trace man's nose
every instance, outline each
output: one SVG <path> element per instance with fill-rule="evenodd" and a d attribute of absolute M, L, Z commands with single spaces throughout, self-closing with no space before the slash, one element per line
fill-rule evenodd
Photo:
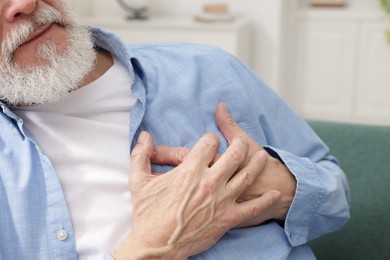
<path fill-rule="evenodd" d="M 11 23 L 20 18 L 28 16 L 33 13 L 37 6 L 39 0 L 10 0 L 6 10 L 5 11 L 5 18 L 7 22 Z"/>

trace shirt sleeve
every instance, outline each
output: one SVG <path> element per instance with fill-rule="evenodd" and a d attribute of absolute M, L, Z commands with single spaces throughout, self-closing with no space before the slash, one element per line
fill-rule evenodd
<path fill-rule="evenodd" d="M 322 235 L 336 230 L 342 227 L 349 217 L 349 198 L 347 181 L 344 174 L 332 156 L 326 156 L 319 161 L 313 161 L 309 158 L 300 157 L 283 150 L 275 149 L 274 150 L 296 178 L 297 182 L 297 187 L 295 197 L 288 213 L 285 223 L 285 231 L 288 239 L 293 246 L 301 245 L 312 239 L 316 238 Z"/>
<path fill-rule="evenodd" d="M 265 142 L 260 144 L 274 151 L 289 169 L 295 177 L 297 182 L 297 187 L 295 196 L 286 218 L 284 227 L 287 238 L 292 246 L 298 246 L 306 243 L 307 241 L 336 230 L 343 226 L 349 218 L 349 189 L 346 177 L 339 165 L 337 159 L 330 154 L 329 149 L 301 117 L 296 113 L 276 94 L 249 69 L 234 57 L 230 57 L 229 62 L 238 75 L 237 84 L 241 84 L 246 99 L 247 113 L 254 113 L 253 117 L 260 126 Z M 251 136 L 256 136 L 252 129 L 244 128 Z"/>

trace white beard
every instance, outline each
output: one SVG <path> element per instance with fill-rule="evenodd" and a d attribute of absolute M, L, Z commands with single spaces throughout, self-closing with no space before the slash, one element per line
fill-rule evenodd
<path fill-rule="evenodd" d="M 94 68 L 96 57 L 90 32 L 79 20 L 76 14 L 66 1 L 60 1 L 67 11 L 67 18 L 66 22 L 59 12 L 51 7 L 41 7 L 33 16 L 33 21 L 22 24 L 9 33 L 2 43 L 1 49 L 1 53 L 3 61 L 0 65 L 0 100 L 11 106 L 22 105 L 42 104 L 55 101 L 63 97 L 73 90 L 79 88 L 86 75 Z M 46 65 L 41 65 L 36 67 L 26 68 L 19 65 L 14 62 L 13 57 L 15 51 L 31 34 L 37 28 L 49 22 L 54 22 L 60 24 L 65 27 L 67 34 L 69 43 L 66 49 L 63 53 L 59 53 L 54 42 L 46 42 L 38 47 L 37 51 L 38 55 L 46 61 Z"/>

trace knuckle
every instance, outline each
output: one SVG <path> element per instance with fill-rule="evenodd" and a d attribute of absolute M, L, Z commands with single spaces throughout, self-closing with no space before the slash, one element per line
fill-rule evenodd
<path fill-rule="evenodd" d="M 203 182 L 201 186 L 201 190 L 204 195 L 214 194 L 217 188 L 217 184 L 214 180 L 210 179 L 208 179 Z"/>
<path fill-rule="evenodd" d="M 233 149 L 230 154 L 230 157 L 232 161 L 235 165 L 239 165 L 243 162 L 245 158 L 245 154 L 241 151 L 237 149 Z"/>
<path fill-rule="evenodd" d="M 258 216 L 261 212 L 261 207 L 257 205 L 253 205 L 251 211 L 251 216 L 254 217 Z"/>
<path fill-rule="evenodd" d="M 130 156 L 131 160 L 134 160 L 140 157 L 141 157 L 142 153 L 138 151 L 134 151 Z"/>
<path fill-rule="evenodd" d="M 246 187 L 248 187 L 252 185 L 254 181 L 254 177 L 252 175 L 250 171 L 246 170 L 242 172 L 242 181 Z"/>
<path fill-rule="evenodd" d="M 175 160 L 177 159 L 173 156 L 175 156 L 175 152 L 174 152 L 169 149 L 164 149 L 160 151 L 162 152 L 158 154 L 159 158 L 162 162 L 170 162 Z"/>
<path fill-rule="evenodd" d="M 141 148 L 143 147 L 136 146 L 131 153 L 130 156 L 131 159 L 135 159 L 142 158 L 144 156 L 151 158 L 152 157 L 154 153 L 154 149 L 149 150 L 147 149 Z"/>
<path fill-rule="evenodd" d="M 176 152 L 176 154 L 175 159 L 176 157 L 179 163 L 180 161 L 180 163 L 184 161 L 189 152 L 188 149 L 184 148 L 180 148 L 182 149 L 178 149 Z"/>
<path fill-rule="evenodd" d="M 226 116 L 222 122 L 223 125 L 226 126 L 233 127 L 231 126 L 235 127 L 236 126 L 236 122 L 232 116 Z"/>
<path fill-rule="evenodd" d="M 230 126 L 237 127 L 237 130 L 241 128 L 238 127 L 238 125 L 232 116 L 228 116 L 226 119 L 226 124 Z"/>
<path fill-rule="evenodd" d="M 208 133 L 204 135 L 202 139 L 204 144 L 209 147 L 214 149 L 218 147 L 219 139 L 219 138 L 216 134 L 212 133 Z"/>

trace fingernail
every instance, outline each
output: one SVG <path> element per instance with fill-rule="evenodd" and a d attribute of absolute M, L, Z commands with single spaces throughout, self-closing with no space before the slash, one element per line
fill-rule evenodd
<path fill-rule="evenodd" d="M 256 153 L 258 157 L 265 157 L 265 151 L 263 150 L 258 150 Z"/>
<path fill-rule="evenodd" d="M 272 195 L 275 201 L 278 201 L 279 200 L 281 196 L 281 192 L 276 190 L 274 190 Z"/>
<path fill-rule="evenodd" d="M 178 157 L 179 161 L 183 162 L 187 156 L 189 152 L 189 150 L 185 148 L 182 149 L 181 148 L 178 154 Z"/>
<path fill-rule="evenodd" d="M 221 105 L 223 109 L 227 111 L 227 104 L 224 102 L 222 102 Z"/>
<path fill-rule="evenodd" d="M 213 132 L 208 132 L 206 133 L 202 136 L 207 136 L 205 135 L 212 137 L 214 139 L 218 139 L 219 137 L 217 133 Z"/>
<path fill-rule="evenodd" d="M 256 152 L 256 153 L 258 157 L 263 159 L 266 160 L 267 160 L 268 156 L 268 153 L 264 150 L 260 150 Z"/>

